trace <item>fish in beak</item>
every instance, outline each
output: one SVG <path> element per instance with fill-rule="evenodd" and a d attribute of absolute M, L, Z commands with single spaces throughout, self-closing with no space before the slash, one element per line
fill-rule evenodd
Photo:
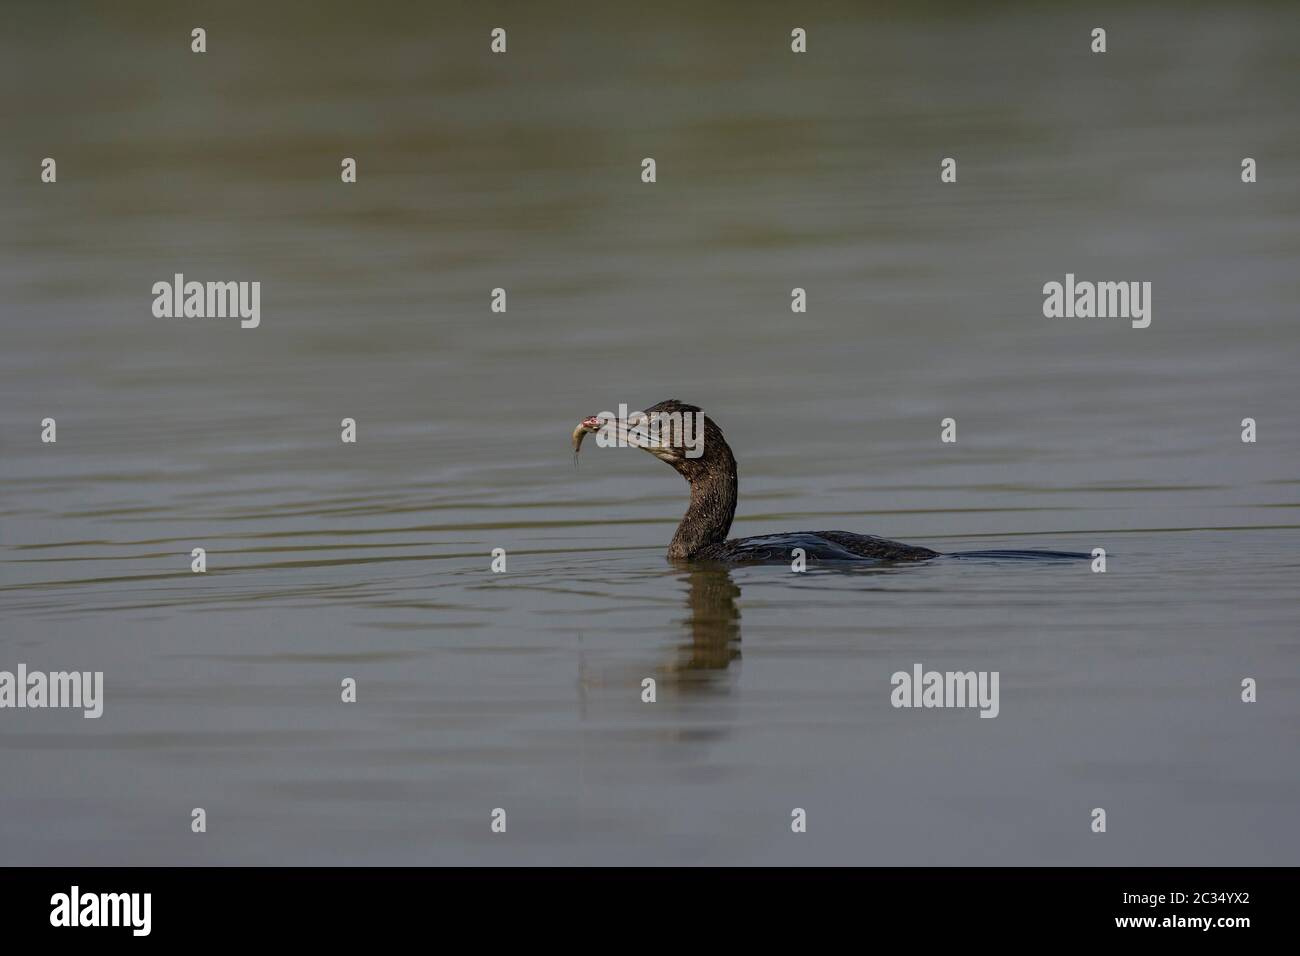
<path fill-rule="evenodd" d="M 575 427 L 572 434 L 572 444 L 574 451 L 576 465 L 581 446 L 586 434 L 597 431 L 602 427 L 603 421 L 598 416 L 591 416 L 586 418 Z"/>

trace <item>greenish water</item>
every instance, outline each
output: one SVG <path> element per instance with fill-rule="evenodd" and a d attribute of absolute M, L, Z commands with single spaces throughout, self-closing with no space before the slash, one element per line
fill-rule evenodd
<path fill-rule="evenodd" d="M 105 713 L 0 710 L 0 863 L 874 863 L 1291 864 L 1300 848 L 1297 427 L 1300 26 L 1287 6 L 987 10 L 725 5 L 647 9 L 444 6 L 88 7 L 71 15 L 37 4 L 16 6 L 0 39 L 3 223 L 0 233 L 0 668 L 104 670 Z M 782 567 L 689 572 L 663 559 L 687 489 L 648 455 L 591 447 L 574 471 L 568 433 L 583 415 L 674 397 L 700 404 L 723 426 L 739 460 L 742 494 L 734 534 L 840 527 L 946 550 L 1106 547 L 1109 569 L 981 561 L 797 575 Z M 892 709 L 890 675 L 913 666 L 1001 672 L 1001 714 Z M 1065 276 L 1153 283 L 1153 323 L 1044 319 L 1041 287 Z M 262 323 L 153 317 L 151 285 L 178 272 L 200 280 L 260 280 Z M 489 55 L 488 30 L 509 28 L 509 54 Z M 1088 53 L 1089 28 L 1108 27 L 1110 52 Z M 793 25 L 809 30 L 809 54 L 788 52 Z M 958 158 L 958 183 L 937 182 L 941 157 Z M 341 157 L 358 158 L 358 183 L 339 183 Z M 188 52 L 194 25 L 208 28 L 208 53 Z M 1259 182 L 1239 181 L 1242 156 L 1259 160 Z M 1239 702 L 1242 677 L 1259 680 L 1258 703 Z M 808 810 L 808 833 L 790 833 L 791 807 Z M 39 183 L 44 156 L 58 159 L 58 183 Z M 193 547 L 207 548 L 207 574 L 189 573 Z M 207 809 L 208 833 L 190 833 L 191 808 Z M 358 444 L 339 442 L 342 418 L 358 421 Z M 793 287 L 808 289 L 808 313 L 790 313 Z M 339 702 L 342 678 L 358 680 L 357 704 Z M 1101 806 L 1110 832 L 1089 833 L 1090 809 Z M 959 441 L 939 442 L 939 420 L 953 416 Z M 495 807 L 509 811 L 507 834 L 488 830 Z M 508 312 L 488 310 L 494 287 L 508 289 Z M 1242 418 L 1258 420 L 1259 441 L 1240 442 Z M 642 678 L 657 678 L 658 702 L 641 703 Z M 57 419 L 57 444 L 40 443 L 43 418 Z M 657 183 L 639 181 L 644 156 L 657 159 Z M 488 569 L 496 547 L 510 554 L 505 575 Z"/>

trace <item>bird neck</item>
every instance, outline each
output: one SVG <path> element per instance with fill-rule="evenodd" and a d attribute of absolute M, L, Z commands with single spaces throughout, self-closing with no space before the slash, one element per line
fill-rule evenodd
<path fill-rule="evenodd" d="M 690 479 L 690 504 L 678 527 L 668 550 L 668 558 L 690 558 L 707 546 L 725 541 L 735 514 L 738 484 L 735 462 L 729 450 L 723 446 L 717 458 L 701 473 Z"/>

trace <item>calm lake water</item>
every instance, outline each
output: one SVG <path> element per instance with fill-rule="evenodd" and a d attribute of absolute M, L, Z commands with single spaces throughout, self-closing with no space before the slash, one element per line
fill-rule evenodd
<path fill-rule="evenodd" d="M 106 702 L 99 721 L 65 710 L 0 710 L 0 863 L 1296 864 L 1300 843 L 1300 645 L 1298 633 L 1300 269 L 1300 20 L 1287 5 L 1059 11 L 1035 4 L 984 11 L 724 4 L 616 11 L 597 4 L 561 16 L 532 6 L 94 5 L 72 15 L 32 3 L 8 13 L 3 36 L 0 265 L 0 668 L 103 670 Z M 699 572 L 667 565 L 663 553 L 687 498 L 681 478 L 641 452 L 588 447 L 575 471 L 568 434 L 582 416 L 672 397 L 702 405 L 726 432 L 740 462 L 741 498 L 734 534 L 841 527 L 937 548 L 1108 549 L 1107 574 L 1079 562 L 962 561 L 793 575 L 785 566 Z M 179 272 L 192 279 L 261 281 L 261 324 L 153 317 L 151 286 Z M 890 675 L 924 667 L 1001 672 L 1000 714 L 892 708 Z M 1153 322 L 1043 318 L 1041 288 L 1065 277 L 1153 283 Z M 508 28 L 508 55 L 488 54 L 491 27 Z M 1094 25 L 1108 27 L 1109 53 L 1088 52 Z M 958 183 L 938 183 L 943 156 L 958 159 Z M 809 30 L 806 56 L 788 50 L 793 26 Z M 208 53 L 189 52 L 191 27 L 208 29 Z M 343 156 L 358 158 L 358 183 L 339 182 Z M 1243 156 L 1258 160 L 1259 182 L 1239 181 Z M 807 834 L 790 833 L 791 808 L 807 809 Z M 207 548 L 207 574 L 190 573 L 192 548 Z M 1244 677 L 1259 680 L 1258 703 L 1239 701 Z M 1108 833 L 1090 833 L 1092 808 L 1107 809 Z M 38 181 L 45 156 L 57 158 L 57 184 Z M 508 312 L 489 311 L 492 288 L 508 289 Z M 807 288 L 808 313 L 791 314 L 793 287 Z M 208 833 L 189 832 L 193 807 L 207 810 Z M 343 678 L 358 680 L 358 703 L 339 701 Z M 359 423 L 355 446 L 338 438 L 343 417 Z M 657 678 L 658 702 L 641 703 L 642 678 Z M 959 441 L 939 442 L 940 419 L 952 416 Z M 657 183 L 640 182 L 642 158 L 657 159 Z M 495 807 L 508 811 L 507 833 L 489 832 Z M 40 442 L 45 417 L 57 419 L 57 444 Z M 1240 441 L 1244 417 L 1257 419 L 1258 442 Z M 488 568 L 496 547 L 509 552 L 506 574 Z"/>

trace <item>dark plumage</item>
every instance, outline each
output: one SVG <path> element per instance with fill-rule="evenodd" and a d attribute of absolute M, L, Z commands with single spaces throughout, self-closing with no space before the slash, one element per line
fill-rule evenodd
<path fill-rule="evenodd" d="M 809 561 L 920 561 L 940 556 L 938 552 L 877 537 L 842 531 L 815 531 L 764 535 L 728 540 L 726 536 L 734 518 L 738 489 L 737 470 L 734 456 L 717 425 L 705 415 L 702 454 L 694 459 L 687 455 L 688 449 L 676 434 L 670 443 L 645 449 L 673 467 L 690 484 L 690 503 L 668 547 L 669 559 L 737 563 L 790 562 L 794 548 L 803 548 Z M 670 399 L 644 410 L 647 415 L 679 413 L 684 415 L 702 412 L 698 407 Z M 585 433 L 599 430 L 603 422 L 593 417 L 584 420 L 574 431 L 575 453 Z"/>

